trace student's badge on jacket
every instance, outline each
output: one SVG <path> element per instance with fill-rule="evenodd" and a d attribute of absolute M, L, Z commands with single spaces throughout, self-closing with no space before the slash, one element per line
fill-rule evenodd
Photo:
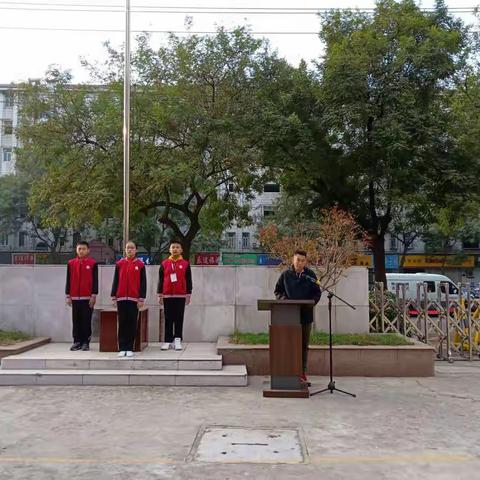
<path fill-rule="evenodd" d="M 172 283 L 178 282 L 177 281 L 177 277 L 176 273 L 172 273 L 171 275 L 170 273 L 170 279 Z"/>

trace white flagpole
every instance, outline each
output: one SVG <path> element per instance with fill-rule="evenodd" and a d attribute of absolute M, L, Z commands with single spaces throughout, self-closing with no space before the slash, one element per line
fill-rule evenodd
<path fill-rule="evenodd" d="M 124 178 L 123 218 L 123 247 L 124 249 L 129 239 L 129 179 L 130 161 L 129 157 L 130 153 L 130 0 L 126 0 L 126 4 L 125 11 L 126 15 L 125 20 L 125 53 L 124 76 L 123 135 L 123 156 Z"/>

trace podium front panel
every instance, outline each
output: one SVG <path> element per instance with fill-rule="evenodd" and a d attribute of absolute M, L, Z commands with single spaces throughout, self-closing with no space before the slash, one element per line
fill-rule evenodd
<path fill-rule="evenodd" d="M 271 378 L 270 382 L 271 388 L 263 392 L 264 397 L 289 397 L 308 398 L 309 394 L 308 387 L 301 381 L 302 369 L 302 329 L 300 319 L 301 306 L 313 306 L 315 302 L 308 300 L 258 300 L 258 310 L 271 310 L 271 318 L 269 330 L 270 339 L 269 343 L 270 373 Z"/>
<path fill-rule="evenodd" d="M 269 330 L 270 340 L 270 369 L 271 375 L 298 376 L 302 375 L 302 331 L 300 325 L 271 325 Z"/>
<path fill-rule="evenodd" d="M 286 390 L 297 390 L 301 388 L 300 376 L 302 372 L 302 333 L 300 325 L 270 325 L 269 331 L 270 339 L 270 363 L 271 389 Z"/>
<path fill-rule="evenodd" d="M 296 305 L 285 305 L 280 304 L 276 305 L 271 305 L 271 325 L 300 325 L 300 306 Z"/>

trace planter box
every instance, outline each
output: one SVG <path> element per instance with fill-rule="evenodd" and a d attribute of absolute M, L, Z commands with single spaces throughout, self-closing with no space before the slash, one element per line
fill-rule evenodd
<path fill-rule="evenodd" d="M 400 346 L 370 346 L 338 345 L 333 347 L 334 376 L 396 377 L 421 377 L 434 376 L 435 349 L 433 347 L 411 339 L 414 345 Z M 269 375 L 269 345 L 245 345 L 229 343 L 229 337 L 224 336 L 218 338 L 217 347 L 217 353 L 223 356 L 223 364 L 228 365 L 246 365 L 248 375 Z M 329 346 L 321 346 L 310 346 L 309 351 L 307 374 L 312 375 L 329 376 Z"/>
<path fill-rule="evenodd" d="M 50 337 L 38 337 L 33 339 L 21 342 L 16 343 L 11 345 L 0 345 L 0 359 L 10 355 L 18 354 L 41 346 L 50 342 Z"/>

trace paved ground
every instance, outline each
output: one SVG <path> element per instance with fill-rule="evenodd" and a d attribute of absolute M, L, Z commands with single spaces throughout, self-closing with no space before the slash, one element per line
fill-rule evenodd
<path fill-rule="evenodd" d="M 410 379 L 338 378 L 336 386 L 359 394 L 356 399 L 339 394 L 316 396 L 309 399 L 264 399 L 261 394 L 264 378 L 252 377 L 247 388 L 145 387 L 0 387 L 0 480 L 89 479 L 210 479 L 361 479 L 456 480 L 480 478 L 480 362 L 468 364 L 459 362 L 453 365 L 439 364 L 436 378 Z M 251 427 L 297 427 L 302 429 L 308 451 L 308 462 L 300 465 L 230 464 L 188 462 L 187 458 L 198 431 L 204 425 L 221 425 Z M 323 387 L 327 379 L 315 378 L 315 383 Z"/>

